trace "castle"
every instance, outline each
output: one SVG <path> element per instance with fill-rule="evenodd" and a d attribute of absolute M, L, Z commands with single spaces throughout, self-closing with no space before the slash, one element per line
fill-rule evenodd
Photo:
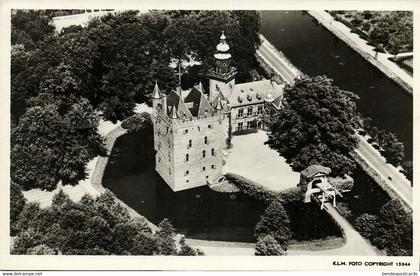
<path fill-rule="evenodd" d="M 263 124 L 261 118 L 264 111 L 269 107 L 279 109 L 282 101 L 283 87 L 272 80 L 264 80 L 239 84 L 235 84 L 236 68 L 231 65 L 231 56 L 224 32 L 222 34 L 214 56 L 216 65 L 208 71 L 209 87 L 209 94 L 206 94 L 201 83 L 186 92 L 179 87 L 167 94 L 161 91 L 156 83 L 152 95 L 154 113 L 153 117 L 154 133 L 154 145 L 156 152 L 156 170 L 174 192 L 205 185 L 222 175 L 223 157 L 223 150 L 227 145 L 228 138 L 231 133 L 238 132 L 252 128 L 262 128 Z"/>

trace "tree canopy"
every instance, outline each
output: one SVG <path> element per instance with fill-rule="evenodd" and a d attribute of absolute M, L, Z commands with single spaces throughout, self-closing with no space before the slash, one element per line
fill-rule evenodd
<path fill-rule="evenodd" d="M 294 170 L 300 171 L 313 164 L 319 164 L 331 168 L 334 175 L 340 175 L 350 172 L 355 166 L 354 162 L 348 155 L 357 145 L 354 127 L 358 125 L 355 100 L 359 99 L 355 94 L 340 89 L 332 84 L 332 80 L 324 76 L 310 77 L 306 76 L 298 80 L 292 85 L 287 85 L 284 90 L 283 107 L 277 112 L 272 112 L 267 120 L 269 124 L 269 138 L 266 143 L 272 148 L 278 151 L 291 165 Z"/>
<path fill-rule="evenodd" d="M 105 118 L 113 121 L 125 119 L 131 115 L 135 102 L 148 101 L 156 79 L 163 90 L 169 90 L 175 87 L 176 81 L 173 69 L 169 67 L 172 58 L 183 58 L 187 55 L 193 55 L 195 59 L 202 61 L 201 69 L 191 69 L 192 72 L 200 72 L 195 81 L 203 80 L 208 68 L 213 64 L 213 55 L 222 30 L 226 32 L 231 46 L 234 64 L 238 66 L 240 75 L 244 79 L 249 77 L 249 72 L 255 64 L 254 52 L 260 43 L 258 33 L 260 25 L 259 13 L 252 11 L 153 11 L 141 14 L 136 11 L 119 12 L 92 19 L 86 27 L 72 26 L 65 28 L 59 33 L 55 35 L 49 21 L 50 17 L 39 12 L 27 11 L 19 11 L 13 16 L 12 27 L 22 32 L 21 39 L 12 39 L 12 45 L 22 45 L 12 51 L 12 111 L 16 119 L 22 115 L 27 107 L 25 100 L 32 96 L 37 96 L 43 89 L 41 82 L 54 88 L 71 85 L 58 90 L 70 89 L 75 93 L 88 99 L 94 108 L 102 111 Z M 23 41 L 24 37 L 32 38 L 31 43 Z M 36 28 L 45 28 L 38 30 L 41 34 L 31 29 Z M 63 73 L 67 78 L 60 78 Z"/>
<path fill-rule="evenodd" d="M 86 194 L 78 203 L 74 202 L 61 190 L 54 198 L 52 205 L 41 210 L 38 205 L 32 203 L 26 204 L 19 216 L 18 225 L 19 231 L 12 248 L 12 254 L 33 254 L 44 255 L 48 254 L 81 255 L 162 255 L 170 253 L 172 255 L 197 255 L 202 253 L 190 247 L 183 242 L 180 249 L 177 249 L 174 237 L 175 233 L 171 224 L 166 219 L 160 224 L 161 229 L 154 233 L 144 218 L 132 218 L 128 213 L 127 209 L 116 202 L 112 193 L 108 191 L 94 199 Z"/>
<path fill-rule="evenodd" d="M 55 100 L 47 94 L 43 104 L 31 108 L 21 117 L 19 125 L 14 128 L 12 133 L 11 164 L 11 177 L 13 181 L 22 185 L 24 189 L 38 188 L 50 190 L 55 189 L 57 184 L 60 180 L 65 184 L 77 184 L 79 180 L 84 179 L 86 175 L 85 167 L 89 160 L 98 155 L 105 155 L 102 138 L 97 132 L 98 118 L 87 100 L 82 98 L 77 99 L 66 109 L 51 103 Z"/>

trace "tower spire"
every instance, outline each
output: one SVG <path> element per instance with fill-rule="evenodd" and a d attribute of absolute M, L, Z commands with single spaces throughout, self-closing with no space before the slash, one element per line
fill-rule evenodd
<path fill-rule="evenodd" d="M 178 118 L 176 106 L 174 105 L 171 110 L 170 117 L 172 119 L 176 119 Z"/>
<path fill-rule="evenodd" d="M 158 86 L 157 81 L 156 79 L 154 89 L 152 94 L 152 98 L 155 99 L 159 99 L 161 98 L 160 91 L 159 87 Z"/>

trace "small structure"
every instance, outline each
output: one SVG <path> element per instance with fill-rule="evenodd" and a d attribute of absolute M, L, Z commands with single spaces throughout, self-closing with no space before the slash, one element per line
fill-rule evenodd
<path fill-rule="evenodd" d="M 304 200 L 305 204 L 311 202 L 312 197 L 319 202 L 321 210 L 323 210 L 326 202 L 332 200 L 334 208 L 336 205 L 336 195 L 343 197 L 341 193 L 329 182 L 328 176 L 331 172 L 330 168 L 318 165 L 311 165 L 301 172 L 301 178 L 300 185 L 302 189 L 306 189 Z"/>

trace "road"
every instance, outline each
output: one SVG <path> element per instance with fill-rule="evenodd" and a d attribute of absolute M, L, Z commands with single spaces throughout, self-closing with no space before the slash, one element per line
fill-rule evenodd
<path fill-rule="evenodd" d="M 359 147 L 355 151 L 358 155 L 364 159 L 372 169 L 373 169 L 384 179 L 386 184 L 390 187 L 412 208 L 412 188 L 410 183 L 407 179 L 403 174 L 399 172 L 397 168 L 386 162 L 385 158 L 381 156 L 379 152 L 369 144 L 365 138 L 359 135 Z M 387 178 L 390 177 L 391 179 Z"/>
<path fill-rule="evenodd" d="M 275 49 L 272 48 L 274 47 L 263 38 L 261 45 L 257 51 L 257 54 L 263 58 L 265 62 L 271 66 L 276 72 L 278 74 L 286 81 L 291 84 L 298 75 L 297 71 L 292 69 L 287 60 L 286 60 L 277 54 Z"/>

